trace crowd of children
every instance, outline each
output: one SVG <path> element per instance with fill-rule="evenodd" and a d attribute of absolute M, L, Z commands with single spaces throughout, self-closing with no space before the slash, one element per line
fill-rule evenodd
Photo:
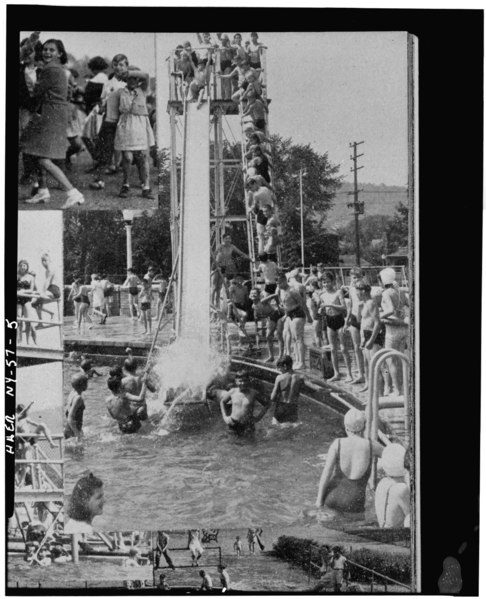
<path fill-rule="evenodd" d="M 154 98 L 150 92 L 149 74 L 130 64 L 126 54 L 116 54 L 109 65 L 102 56 L 92 57 L 86 65 L 91 75 L 84 87 L 78 84 L 80 74 L 68 65 L 67 54 L 61 40 L 49 40 L 43 44 L 39 40 L 39 31 L 28 37 L 20 44 L 20 86 L 19 119 L 24 171 L 20 182 L 32 185 L 31 197 L 25 201 L 31 205 L 50 202 L 50 194 L 47 186 L 46 172 L 57 179 L 68 193 L 64 209 L 85 202 L 83 195 L 71 185 L 65 174 L 71 171 L 74 158 L 86 149 L 94 161 L 88 171 L 94 175 L 89 187 L 94 190 L 105 189 L 104 175 L 112 175 L 122 170 L 123 178 L 119 196 L 125 198 L 131 194 L 130 175 L 132 163 L 137 167 L 142 198 L 154 199 L 150 188 L 150 162 L 156 160 L 154 131 L 155 121 Z M 53 132 L 53 119 L 41 118 L 50 102 L 56 111 L 56 128 Z M 55 61 L 47 52 L 52 47 Z M 46 81 L 48 67 L 51 81 Z M 61 81 L 54 80 L 53 72 Z"/>
<path fill-rule="evenodd" d="M 104 325 L 112 315 L 113 305 L 115 294 L 122 289 L 127 291 L 129 312 L 131 319 L 140 321 L 144 327 L 144 334 L 150 335 L 152 331 L 152 304 L 154 300 L 154 289 L 158 291 L 155 309 L 155 317 L 158 322 L 167 286 L 167 282 L 163 276 L 156 274 L 154 266 L 150 266 L 141 280 L 135 273 L 133 268 L 127 269 L 127 277 L 122 285 L 117 285 L 111 282 L 106 274 L 94 273 L 84 278 L 75 274 L 67 300 L 73 303 L 74 318 L 78 334 L 83 331 L 87 323 L 89 323 L 88 329 L 93 328 L 95 314 L 99 319 L 97 324 Z"/>

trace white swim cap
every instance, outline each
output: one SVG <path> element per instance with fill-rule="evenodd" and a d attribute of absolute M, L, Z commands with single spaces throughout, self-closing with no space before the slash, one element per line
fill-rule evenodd
<path fill-rule="evenodd" d="M 383 469 L 388 476 L 395 477 L 400 477 L 405 475 L 404 460 L 406 450 L 403 446 L 397 443 L 391 443 L 384 448 L 381 459 L 381 464 Z"/>
<path fill-rule="evenodd" d="M 296 268 L 294 269 L 288 273 L 288 278 L 291 279 L 296 277 L 300 275 L 300 268 Z"/>
<path fill-rule="evenodd" d="M 380 277 L 384 285 L 388 285 L 393 283 L 395 281 L 396 275 L 394 269 L 390 268 L 386 268 L 381 271 L 380 272 Z"/>
<path fill-rule="evenodd" d="M 344 418 L 344 425 L 347 430 L 351 432 L 359 432 L 363 430 L 365 426 L 366 420 L 364 412 L 354 408 L 351 408 L 346 414 Z"/>

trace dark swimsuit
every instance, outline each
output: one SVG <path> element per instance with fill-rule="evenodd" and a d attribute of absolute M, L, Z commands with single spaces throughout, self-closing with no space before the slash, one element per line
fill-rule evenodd
<path fill-rule="evenodd" d="M 53 284 L 51 284 L 46 290 L 52 294 L 54 299 L 58 299 L 61 297 L 61 293 L 60 289 L 57 285 Z"/>
<path fill-rule="evenodd" d="M 298 404 L 295 402 L 288 403 L 282 402 L 277 402 L 274 413 L 274 417 L 279 423 L 292 422 L 298 422 Z"/>
<path fill-rule="evenodd" d="M 383 327 L 381 327 L 373 343 L 382 347 L 384 346 L 385 338 L 385 331 Z M 372 335 L 373 330 L 369 330 L 365 329 L 363 331 L 364 334 L 364 338 L 365 342 L 369 341 Z"/>
<path fill-rule="evenodd" d="M 336 462 L 336 470 L 327 492 L 323 501 L 323 505 L 340 512 L 357 513 L 362 513 L 365 509 L 366 487 L 371 473 L 372 461 L 372 444 L 371 439 L 369 445 L 369 463 L 365 472 L 360 478 L 352 480 L 347 477 L 342 470 L 340 464 L 340 440 L 339 438 L 338 443 Z"/>
<path fill-rule="evenodd" d="M 287 312 L 287 316 L 292 320 L 295 318 L 306 318 L 305 312 L 304 312 L 302 308 L 298 307 Z"/>
<path fill-rule="evenodd" d="M 84 303 L 88 305 L 89 307 L 90 303 L 88 295 L 86 295 L 82 294 L 81 296 L 80 294 L 79 301 L 82 303 Z"/>
<path fill-rule="evenodd" d="M 139 292 L 138 287 L 130 287 L 129 289 L 129 293 L 134 296 L 138 295 Z"/>
<path fill-rule="evenodd" d="M 27 281 L 17 281 L 17 290 L 25 290 L 30 289 L 30 283 Z M 17 297 L 17 304 L 22 305 L 24 305 L 30 302 L 32 298 L 26 297 Z"/>
<path fill-rule="evenodd" d="M 349 325 L 354 327 L 358 329 L 360 329 L 360 323 L 357 319 L 356 315 L 354 314 L 350 314 L 349 321 Z"/>
<path fill-rule="evenodd" d="M 233 421 L 229 425 L 228 423 L 229 430 L 233 432 L 238 435 L 243 435 L 249 433 L 254 432 L 255 427 L 253 422 L 244 422 L 244 423 L 231 420 Z"/>
<path fill-rule="evenodd" d="M 343 314 L 331 315 L 326 314 L 326 326 L 335 331 L 337 331 L 343 327 L 345 323 L 345 319 Z"/>

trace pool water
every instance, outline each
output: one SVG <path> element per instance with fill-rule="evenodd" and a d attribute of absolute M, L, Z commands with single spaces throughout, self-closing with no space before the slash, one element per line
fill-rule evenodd
<path fill-rule="evenodd" d="M 265 524 L 287 525 L 306 522 L 310 518 L 324 461 L 330 442 L 343 434 L 342 417 L 325 408 L 302 402 L 300 409 L 301 424 L 295 428 L 277 430 L 271 426 L 271 411 L 258 423 L 254 438 L 236 437 L 228 432 L 216 404 L 211 402 L 211 414 L 205 406 L 187 406 L 192 426 L 160 436 L 154 428 L 131 435 L 121 435 L 115 421 L 108 416 L 104 400 L 109 394 L 106 384 L 109 367 L 100 368 L 103 377 L 90 379 L 85 396 L 84 428 L 85 436 L 82 445 L 77 447 L 70 441 L 65 444 L 65 489 L 68 496 L 78 478 L 90 470 L 104 482 L 105 504 L 103 514 L 95 518 L 93 524 L 96 530 L 225 527 Z M 70 392 L 70 377 L 78 370 L 73 364 L 65 364 L 64 397 Z"/>

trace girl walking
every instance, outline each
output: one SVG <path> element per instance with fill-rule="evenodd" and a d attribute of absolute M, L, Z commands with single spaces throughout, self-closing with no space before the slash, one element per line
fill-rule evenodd
<path fill-rule="evenodd" d="M 40 175 L 39 188 L 36 194 L 26 202 L 30 204 L 46 203 L 50 201 L 50 195 L 47 185 L 47 173 L 57 180 L 66 193 L 66 200 L 62 208 L 67 208 L 84 203 L 84 197 L 70 182 L 64 173 L 52 160 L 65 160 L 67 146 L 68 104 L 68 78 L 64 66 L 67 62 L 67 53 L 61 40 L 49 39 L 42 45 L 42 58 L 44 64 L 34 91 L 34 96 L 37 101 L 37 111 L 27 126 L 22 136 L 20 145 L 22 152 L 35 157 L 40 168 Z"/>
<path fill-rule="evenodd" d="M 114 92 L 118 95 L 120 117 L 117 125 L 114 146 L 115 150 L 122 152 L 123 185 L 118 197 L 126 198 L 130 195 L 130 189 L 129 178 L 132 161 L 136 163 L 142 186 L 142 198 L 153 199 L 150 188 L 149 153 L 150 147 L 155 145 L 154 137 L 148 116 L 146 97 L 149 81 L 149 74 L 138 70 L 128 71 L 126 87 Z"/>

